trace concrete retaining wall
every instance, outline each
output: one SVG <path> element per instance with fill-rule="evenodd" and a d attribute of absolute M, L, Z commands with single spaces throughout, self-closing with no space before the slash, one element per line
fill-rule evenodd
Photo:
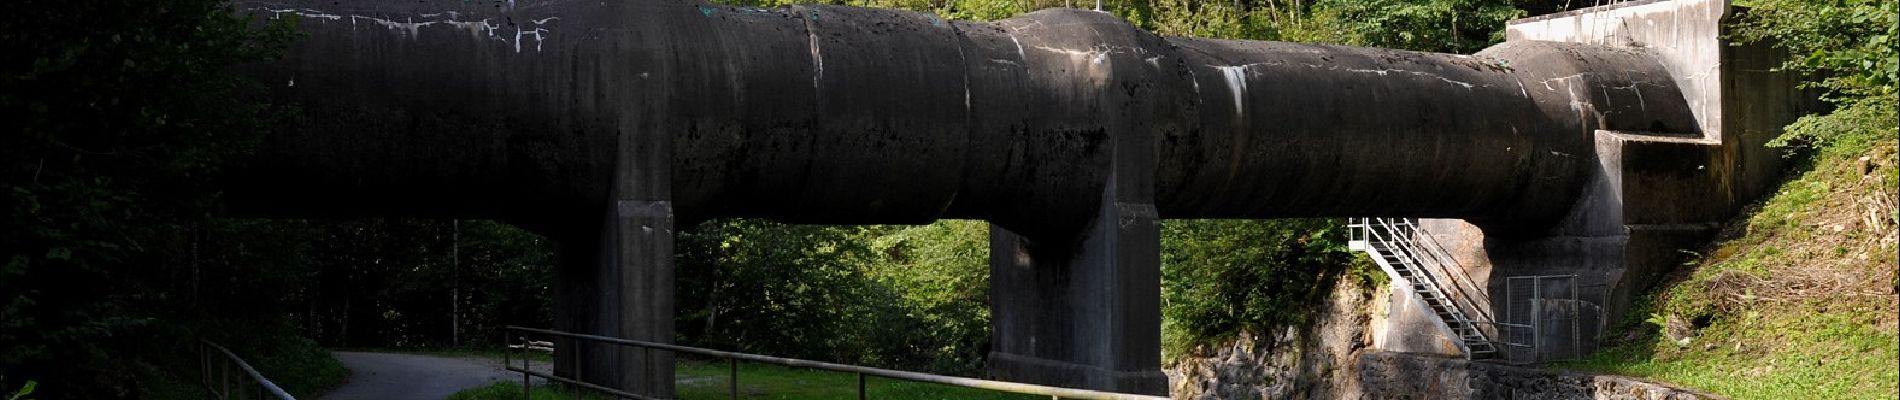
<path fill-rule="evenodd" d="M 1368 352 L 1360 355 L 1358 361 L 1359 379 L 1366 398 L 1385 399 L 1609 399 L 1655 400 L 1722 399 L 1720 396 L 1627 377 L 1555 371 L 1424 355 L 1380 352 Z"/>

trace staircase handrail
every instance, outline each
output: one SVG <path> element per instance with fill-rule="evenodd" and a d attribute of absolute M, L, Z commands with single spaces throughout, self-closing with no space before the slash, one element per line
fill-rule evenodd
<path fill-rule="evenodd" d="M 1423 249 L 1427 255 L 1434 259 L 1437 271 L 1427 271 L 1445 275 L 1453 284 L 1453 288 L 1462 294 L 1460 299 L 1478 316 L 1480 321 L 1489 322 L 1496 320 L 1488 306 L 1492 304 L 1487 292 L 1474 281 L 1460 264 L 1429 234 L 1420 228 L 1413 219 L 1407 219 L 1402 222 L 1410 227 L 1410 235 L 1415 248 Z"/>
<path fill-rule="evenodd" d="M 1382 219 L 1381 223 L 1390 231 L 1390 236 L 1404 239 L 1395 241 L 1410 253 L 1406 254 L 1420 265 L 1422 271 L 1435 287 L 1446 293 L 1460 313 L 1468 318 L 1472 316 L 1480 317 L 1472 320 L 1487 322 L 1495 320 L 1484 306 L 1470 298 L 1475 294 L 1483 291 L 1467 289 L 1467 285 L 1474 288 L 1476 284 L 1460 285 L 1457 278 L 1464 271 L 1454 260 L 1450 260 L 1448 255 L 1440 256 L 1420 248 L 1419 242 L 1433 243 L 1427 235 L 1423 235 L 1409 219 L 1403 219 L 1396 223 Z M 1411 254 L 1419 254 L 1433 259 L 1425 260 Z"/>
<path fill-rule="evenodd" d="M 1420 274 L 1426 285 L 1440 289 L 1452 303 L 1452 309 L 1446 311 L 1467 322 L 1491 322 L 1488 312 L 1474 304 L 1465 294 L 1466 289 L 1454 287 L 1458 293 L 1453 293 L 1442 288 L 1448 287 L 1440 282 L 1441 278 L 1425 262 L 1412 254 L 1426 253 L 1414 244 L 1418 235 L 1416 229 L 1406 230 L 1401 225 L 1417 226 L 1404 222 L 1395 224 L 1384 218 L 1368 218 L 1365 227 L 1365 236 L 1369 245 L 1374 241 L 1388 248 L 1398 250 L 1394 256 L 1409 260 L 1421 269 Z M 1474 323 L 1470 327 L 1484 342 L 1492 342 L 1492 334 L 1485 333 L 1480 324 Z M 1484 312 L 1485 320 L 1473 320 L 1464 309 L 1468 309 L 1478 312 Z M 1402 240 L 1398 237 L 1402 234 L 1411 240 Z M 1440 259 L 1433 259 L 1430 263 L 1439 263 Z M 1464 343 L 1460 339 L 1459 346 L 1464 347 Z M 1455 321 L 1446 321 L 1448 326 Z M 1463 327 L 1452 327 L 1456 330 Z"/>

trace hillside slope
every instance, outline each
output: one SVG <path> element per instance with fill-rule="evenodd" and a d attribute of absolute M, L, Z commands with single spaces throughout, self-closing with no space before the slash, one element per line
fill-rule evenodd
<path fill-rule="evenodd" d="M 1585 359 L 1569 363 L 1565 367 L 1643 377 L 1706 390 L 1739 399 L 1848 398 L 1894 398 L 1900 376 L 1897 358 L 1896 311 L 1900 279 L 1896 276 L 1896 184 L 1900 183 L 1891 121 L 1867 127 L 1875 135 L 1824 144 L 1775 194 L 1730 223 L 1718 239 L 1651 295 L 1641 298 L 1630 319 L 1609 340 L 1615 344 Z"/>

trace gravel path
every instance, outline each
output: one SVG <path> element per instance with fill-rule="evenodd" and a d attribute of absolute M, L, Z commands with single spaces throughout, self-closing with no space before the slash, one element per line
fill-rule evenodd
<path fill-rule="evenodd" d="M 333 352 L 334 357 L 352 371 L 350 378 L 341 386 L 320 398 L 320 400 L 439 400 L 462 390 L 487 386 L 501 380 L 520 381 L 520 373 L 510 373 L 503 369 L 500 360 L 483 358 L 464 358 L 395 353 Z M 545 369 L 546 364 L 537 364 L 535 369 Z"/>

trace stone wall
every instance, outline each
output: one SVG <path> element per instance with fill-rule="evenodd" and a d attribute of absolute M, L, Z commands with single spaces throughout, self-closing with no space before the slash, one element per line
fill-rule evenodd
<path fill-rule="evenodd" d="M 1216 347 L 1196 349 L 1199 355 L 1183 358 L 1168 370 L 1172 383 L 1170 393 L 1175 399 L 1347 399 L 1364 397 L 1357 389 L 1358 374 L 1352 367 L 1358 354 L 1372 343 L 1374 321 L 1384 317 L 1373 312 L 1386 302 L 1387 291 L 1363 287 L 1340 278 L 1327 301 L 1313 309 L 1307 324 L 1297 327 L 1285 327 L 1266 334 L 1244 334 Z"/>
<path fill-rule="evenodd" d="M 1363 352 L 1358 357 L 1355 368 L 1360 375 L 1358 381 L 1364 398 L 1379 399 L 1610 399 L 1653 400 L 1719 399 L 1724 397 L 1626 377 L 1548 370 L 1425 355 L 1377 352 Z"/>
<path fill-rule="evenodd" d="M 1198 355 L 1185 357 L 1167 370 L 1172 382 L 1169 394 L 1176 399 L 1208 400 L 1219 399 L 1616 399 L 1645 400 L 1720 399 L 1715 395 L 1624 377 L 1548 370 L 1428 354 L 1382 352 L 1371 346 L 1385 317 L 1382 312 L 1392 291 L 1362 287 L 1342 279 L 1325 302 L 1316 306 L 1307 325 L 1283 328 L 1264 334 L 1244 334 L 1219 345 L 1197 349 Z"/>

